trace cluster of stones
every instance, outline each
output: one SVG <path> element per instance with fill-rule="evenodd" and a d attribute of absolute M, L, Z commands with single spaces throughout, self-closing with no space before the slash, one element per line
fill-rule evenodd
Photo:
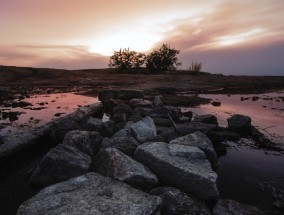
<path fill-rule="evenodd" d="M 111 118 L 106 121 L 90 116 L 80 128 L 68 131 L 61 142 L 46 154 L 34 171 L 30 179 L 32 184 L 44 187 L 39 193 L 22 204 L 18 210 L 17 215 L 57 214 L 212 214 L 260 214 L 257 208 L 239 203 L 231 200 L 219 200 L 214 207 L 210 209 L 203 203 L 210 200 L 217 200 L 219 195 L 216 183 L 217 175 L 215 171 L 218 166 L 218 154 L 223 153 L 224 149 L 219 145 L 226 139 L 239 139 L 240 133 L 250 128 L 250 117 L 235 115 L 228 120 L 228 128 L 218 128 L 217 118 L 212 115 L 199 116 L 192 119 L 192 113 L 188 112 L 182 113 L 179 108 L 164 105 L 160 97 L 155 97 L 152 102 L 143 100 L 143 91 L 101 91 L 99 98 L 102 102 L 104 110 Z M 62 137 L 62 131 L 56 134 Z"/>

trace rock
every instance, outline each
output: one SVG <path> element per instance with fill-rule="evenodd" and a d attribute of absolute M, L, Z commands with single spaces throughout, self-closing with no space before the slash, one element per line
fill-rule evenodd
<path fill-rule="evenodd" d="M 109 148 L 102 150 L 95 156 L 93 170 L 100 173 L 105 176 L 122 181 L 134 187 L 145 189 L 148 189 L 154 186 L 158 181 L 157 177 L 146 167 L 142 164 L 134 160 L 130 157 L 124 154 L 120 150 L 113 148 Z"/>
<path fill-rule="evenodd" d="M 213 101 L 211 104 L 214 106 L 218 106 L 216 107 L 221 106 L 221 102 L 219 101 Z"/>
<path fill-rule="evenodd" d="M 21 107 L 21 108 L 29 106 L 33 106 L 31 103 L 23 101 L 18 102 L 14 101 L 13 103 L 12 101 L 12 108 L 14 108 Z"/>
<path fill-rule="evenodd" d="M 50 186 L 43 189 L 35 196 L 23 203 L 21 205 L 18 210 L 17 215 L 32 215 L 45 214 L 54 215 L 63 214 L 74 215 L 85 214 L 108 215 L 120 214 L 121 215 L 127 215 L 131 214 L 140 215 L 159 214 L 161 200 L 159 197 L 150 195 L 121 182 L 113 180 L 107 177 L 104 177 L 96 173 L 88 173 L 88 174 L 73 178 L 67 181 Z"/>
<path fill-rule="evenodd" d="M 117 105 L 117 106 L 113 108 L 113 114 L 122 114 L 129 115 L 133 113 L 133 111 L 128 105 L 124 104 L 121 104 Z"/>
<path fill-rule="evenodd" d="M 99 151 L 101 143 L 102 143 L 103 139 L 98 132 L 84 131 L 78 130 L 74 130 L 69 132 L 65 135 L 64 141 L 63 139 L 63 144 L 69 145 L 74 147 L 78 149 L 82 152 L 87 154 L 91 156 L 96 154 Z"/>
<path fill-rule="evenodd" d="M 217 126 L 212 124 L 197 122 L 187 122 L 189 123 L 178 124 L 176 125 L 177 131 L 180 135 L 186 135 L 194 132 L 199 131 L 206 134 L 211 131 L 217 128 Z"/>
<path fill-rule="evenodd" d="M 132 156 L 133 156 L 134 153 L 139 144 L 133 137 L 129 137 L 125 136 L 126 137 L 115 137 L 108 139 L 110 138 L 105 138 L 102 143 L 101 146 L 102 149 L 109 148 L 114 148 L 118 149 L 127 155 Z"/>
<path fill-rule="evenodd" d="M 173 186 L 185 192 L 188 192 L 202 199 L 208 199 L 215 198 L 219 195 L 216 183 L 217 177 L 216 173 L 211 170 L 211 166 L 203 152 L 196 147 L 174 144 L 168 144 L 160 142 L 154 142 L 152 143 L 144 143 L 137 148 L 134 154 L 135 159 L 147 166 L 157 176 L 159 180 L 168 185 Z"/>
<path fill-rule="evenodd" d="M 178 138 L 170 141 L 169 144 L 177 144 L 193 146 L 197 147 L 204 152 L 207 158 L 210 162 L 213 168 L 216 169 L 218 166 L 218 160 L 217 155 L 214 150 L 213 144 L 208 137 L 204 134 L 198 131 L 191 134 L 184 136 Z"/>
<path fill-rule="evenodd" d="M 98 132 L 102 135 L 100 136 L 107 137 L 111 137 L 113 135 L 113 131 L 114 121 L 110 120 L 107 121 L 102 123 L 98 129 Z"/>
<path fill-rule="evenodd" d="M 153 118 L 162 118 L 169 119 L 169 115 L 175 121 L 177 121 L 181 116 L 181 112 L 180 108 L 169 106 L 163 106 L 155 109 L 152 112 L 151 111 L 149 116 L 151 116 Z"/>
<path fill-rule="evenodd" d="M 251 126 L 251 118 L 247 116 L 236 114 L 233 115 L 233 116 L 227 119 L 228 123 L 228 129 L 231 130 L 238 132 L 240 132 L 244 131 L 244 132 L 249 130 Z"/>
<path fill-rule="evenodd" d="M 182 115 L 191 119 L 193 115 L 193 112 L 191 111 L 184 111 L 186 112 L 182 112 Z"/>
<path fill-rule="evenodd" d="M 103 101 L 103 107 L 104 113 L 111 115 L 113 115 L 113 109 L 117 106 L 121 104 L 124 104 L 124 101 L 120 100 L 108 99 L 110 100 L 107 100 Z"/>
<path fill-rule="evenodd" d="M 114 114 L 113 119 L 115 124 L 122 123 L 126 123 L 126 114 L 122 113 L 124 114 L 119 113 L 115 113 L 117 114 Z"/>
<path fill-rule="evenodd" d="M 199 214 L 206 215 L 211 215 L 211 213 L 207 207 L 203 204 L 193 199 L 185 193 L 175 188 L 171 187 L 161 187 L 153 189 L 149 192 L 151 195 L 155 195 L 161 197 L 162 201 L 162 203 L 161 214 L 176 215 L 201 215 Z"/>
<path fill-rule="evenodd" d="M 142 107 L 138 107 L 134 109 L 134 115 L 138 116 L 143 117 L 149 116 L 154 109 L 152 108 Z"/>
<path fill-rule="evenodd" d="M 166 141 L 167 143 L 174 139 L 178 138 L 179 137 L 181 136 L 176 132 L 174 128 L 167 128 L 165 129 L 164 129 L 161 131 L 160 136 L 161 136 L 165 139 L 165 143 Z"/>
<path fill-rule="evenodd" d="M 157 126 L 168 126 L 168 127 L 172 126 L 172 121 L 170 119 L 158 118 L 153 118 L 154 124 Z"/>
<path fill-rule="evenodd" d="M 182 116 L 178 119 L 178 123 L 182 123 L 191 122 L 191 118 L 183 116 Z"/>
<path fill-rule="evenodd" d="M 220 127 L 216 130 L 210 131 L 207 135 L 214 144 L 220 143 L 228 140 L 231 141 L 238 141 L 240 139 L 240 135 L 237 133 L 233 131 L 230 131 L 224 128 L 220 128 Z"/>
<path fill-rule="evenodd" d="M 31 182 L 36 185 L 45 186 L 59 182 L 64 181 L 73 177 L 81 175 L 88 171 L 91 163 L 91 159 L 88 155 L 69 145 L 59 144 L 54 148 L 49 151 L 39 164 L 33 174 L 31 178 Z"/>
<path fill-rule="evenodd" d="M 219 200 L 215 207 L 214 206 L 213 213 L 215 215 L 222 215 L 226 214 L 235 215 L 241 215 L 239 214 L 246 215 L 253 215 L 264 214 L 263 212 L 259 211 L 259 209 L 255 207 L 241 203 L 231 200 Z"/>
<path fill-rule="evenodd" d="M 160 97 L 159 96 L 155 96 L 154 100 L 153 101 L 153 106 L 156 108 L 161 107 L 165 106 L 164 105 Z"/>
<path fill-rule="evenodd" d="M 156 128 L 154 123 L 151 117 L 145 117 L 145 118 L 135 123 L 130 126 L 131 132 L 131 133 L 135 139 L 136 138 L 140 143 L 142 143 L 148 140 L 153 139 L 156 135 Z"/>
<path fill-rule="evenodd" d="M 211 114 L 208 114 L 204 115 L 197 116 L 193 119 L 193 123 L 194 122 L 208 123 L 218 125 L 218 122 L 216 116 L 215 116 Z"/>
<path fill-rule="evenodd" d="M 104 91 L 99 91 L 99 97 L 98 95 L 99 100 L 103 102 L 103 101 L 111 99 L 132 100 L 131 99 L 139 98 L 143 98 L 144 96 L 143 91 L 139 90 L 102 90 Z"/>
<path fill-rule="evenodd" d="M 101 126 L 103 122 L 102 123 L 102 119 L 92 117 L 88 118 L 88 119 L 85 125 L 83 126 L 84 130 L 93 131 L 98 131 L 99 127 Z"/>
<path fill-rule="evenodd" d="M 121 129 L 115 133 L 112 137 L 112 138 L 123 137 L 132 137 L 131 132 L 130 126 L 135 123 L 131 121 L 128 121 L 124 127 L 125 128 Z"/>
<path fill-rule="evenodd" d="M 140 107 L 152 107 L 152 103 L 148 101 L 146 101 L 142 99 L 131 99 L 129 102 L 129 106 L 133 108 Z"/>

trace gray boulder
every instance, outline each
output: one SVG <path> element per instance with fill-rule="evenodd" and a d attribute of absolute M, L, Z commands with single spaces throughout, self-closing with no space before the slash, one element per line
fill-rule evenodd
<path fill-rule="evenodd" d="M 179 137 L 181 136 L 176 132 L 174 128 L 165 128 L 164 130 L 163 128 L 160 134 L 160 136 L 162 136 L 165 140 L 167 143 L 174 139 L 178 138 Z"/>
<path fill-rule="evenodd" d="M 84 174 L 89 170 L 91 162 L 91 158 L 86 154 L 77 149 L 72 146 L 68 145 L 59 144 L 54 148 L 49 151 L 39 164 L 33 174 L 31 178 L 31 183 L 42 186 L 45 186 L 59 182 Z"/>
<path fill-rule="evenodd" d="M 149 193 L 152 195 L 154 195 L 158 196 L 162 198 L 162 205 L 161 214 L 168 215 L 201 215 L 199 214 L 206 215 L 211 215 L 211 213 L 207 207 L 203 204 L 193 199 L 185 193 L 175 188 L 171 187 L 161 187 L 153 189 Z"/>
<path fill-rule="evenodd" d="M 131 133 L 133 136 L 135 138 L 140 142 L 142 143 L 154 138 L 157 134 L 156 128 L 154 122 L 151 117 L 146 117 L 141 120 L 135 123 L 130 126 L 131 132 Z"/>
<path fill-rule="evenodd" d="M 178 138 L 170 141 L 170 144 L 177 144 L 193 146 L 197 147 L 204 152 L 207 158 L 210 162 L 213 168 L 217 168 L 218 166 L 218 160 L 217 155 L 214 150 L 213 144 L 208 137 L 204 134 L 198 131 L 191 134 L 184 136 Z"/>
<path fill-rule="evenodd" d="M 93 131 L 97 131 L 103 122 L 102 123 L 102 119 L 92 117 L 88 118 L 88 119 L 86 123 L 83 127 L 84 130 Z"/>
<path fill-rule="evenodd" d="M 194 117 L 193 121 L 196 122 L 208 123 L 218 125 L 218 122 L 216 116 L 215 116 L 211 114 L 205 114 L 207 115 L 202 115 Z"/>
<path fill-rule="evenodd" d="M 145 189 L 148 189 L 154 186 L 158 181 L 157 177 L 146 167 L 142 164 L 134 160 L 130 157 L 124 154 L 120 150 L 113 148 L 109 148 L 100 151 L 94 158 L 94 163 L 93 170 L 100 173 L 105 176 L 122 181 L 134 187 Z"/>
<path fill-rule="evenodd" d="M 108 148 L 114 148 L 118 149 L 124 153 L 125 154 L 130 156 L 134 156 L 133 155 L 136 149 L 139 145 L 139 141 L 138 143 L 133 137 L 126 136 L 124 137 L 106 138 L 103 141 L 101 145 L 102 150 L 103 149 Z"/>
<path fill-rule="evenodd" d="M 247 116 L 236 114 L 233 115 L 233 116 L 227 119 L 228 123 L 228 129 L 235 131 L 249 131 L 249 130 L 251 127 L 251 118 Z"/>
<path fill-rule="evenodd" d="M 97 173 L 88 173 L 88 174 L 73 178 L 67 181 L 50 186 L 43 189 L 36 195 L 22 204 L 17 211 L 17 215 L 36 215 L 41 214 L 56 215 L 60 214 L 77 215 L 83 214 L 88 215 L 96 214 L 97 215 L 127 215 L 131 214 L 140 215 L 159 214 L 161 200 L 159 197 L 150 195 L 121 182 L 113 180 L 107 177 L 104 177 Z"/>
<path fill-rule="evenodd" d="M 155 96 L 155 98 L 153 100 L 153 105 L 155 108 L 164 106 L 164 105 L 160 97 L 159 96 Z"/>
<path fill-rule="evenodd" d="M 239 214 L 246 215 L 259 215 L 264 214 L 263 212 L 259 211 L 259 209 L 255 207 L 241 203 L 231 200 L 219 200 L 215 207 L 214 206 L 213 213 L 215 215 L 222 215 L 226 214 L 235 215 L 241 215 Z"/>
<path fill-rule="evenodd" d="M 101 143 L 103 140 L 103 139 L 98 132 L 86 131 L 76 130 L 75 130 L 68 132 L 65 136 L 64 141 L 63 139 L 63 144 L 69 145 L 74 147 L 87 154 L 91 156 L 95 154 L 99 151 Z"/>
<path fill-rule="evenodd" d="M 168 144 L 160 142 L 154 142 L 152 143 L 144 143 L 137 148 L 134 155 L 135 159 L 142 163 L 151 169 L 151 170 L 158 178 L 158 179 L 164 183 L 182 190 L 182 191 L 191 193 L 199 198 L 204 199 L 214 198 L 218 196 L 218 192 L 216 183 L 217 177 L 216 173 L 211 170 L 211 166 L 203 152 L 196 147 L 174 144 Z"/>
<path fill-rule="evenodd" d="M 178 133 L 181 135 L 186 135 L 194 132 L 199 131 L 206 134 L 211 131 L 217 128 L 217 126 L 213 124 L 204 123 L 198 122 L 187 122 L 189 123 L 177 124 L 176 123 L 176 128 Z"/>

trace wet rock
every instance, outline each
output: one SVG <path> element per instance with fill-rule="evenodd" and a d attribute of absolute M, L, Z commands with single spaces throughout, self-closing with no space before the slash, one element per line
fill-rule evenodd
<path fill-rule="evenodd" d="M 122 181 L 134 187 L 145 189 L 148 189 L 154 186 L 158 181 L 157 177 L 146 167 L 142 164 L 134 160 L 130 157 L 124 154 L 120 150 L 113 148 L 109 148 L 102 150 L 95 156 L 93 170 L 100 173 L 105 176 Z"/>
<path fill-rule="evenodd" d="M 16 112 L 11 111 L 9 112 L 2 112 L 2 117 L 3 119 L 7 119 L 8 118 L 10 122 L 11 122 L 15 121 L 19 119 L 18 116 L 22 114 L 22 112 L 14 111 Z"/>
<path fill-rule="evenodd" d="M 167 128 L 165 129 L 164 129 L 161 131 L 160 136 L 161 136 L 165 139 L 165 143 L 166 141 L 167 143 L 174 139 L 178 138 L 179 137 L 181 136 L 176 132 L 174 128 Z"/>
<path fill-rule="evenodd" d="M 87 121 L 83 126 L 84 131 L 85 130 L 92 131 L 98 131 L 99 127 L 101 126 L 103 122 L 102 123 L 102 119 L 91 117 L 89 117 Z"/>
<path fill-rule="evenodd" d="M 251 118 L 247 116 L 236 114 L 233 115 L 233 116 L 227 119 L 228 123 L 228 129 L 238 132 L 244 132 L 249 130 L 251 126 Z"/>
<path fill-rule="evenodd" d="M 211 104 L 214 106 L 218 106 L 216 107 L 221 106 L 221 102 L 219 101 L 213 101 Z"/>
<path fill-rule="evenodd" d="M 193 120 L 193 122 L 195 122 L 208 123 L 218 125 L 218 122 L 216 116 L 215 116 L 211 114 L 206 114 L 208 115 L 204 115 L 196 116 Z"/>
<path fill-rule="evenodd" d="M 98 131 L 101 135 L 101 136 L 106 137 L 110 137 L 112 136 L 114 131 L 113 132 L 114 121 L 110 120 L 105 122 L 104 122 L 99 126 Z"/>
<path fill-rule="evenodd" d="M 153 106 L 156 108 L 161 107 L 165 106 L 164 105 L 160 97 L 159 96 L 155 96 L 154 100 L 153 101 Z"/>
<path fill-rule="evenodd" d="M 145 118 L 135 123 L 130 126 L 131 132 L 131 133 L 135 139 L 136 138 L 140 143 L 142 143 L 155 137 L 157 133 L 156 130 L 156 128 L 154 122 L 151 117 L 145 117 Z"/>
<path fill-rule="evenodd" d="M 117 105 L 117 106 L 113 108 L 113 114 L 122 114 L 129 115 L 133 113 L 133 111 L 128 105 L 124 104 L 121 104 Z"/>
<path fill-rule="evenodd" d="M 244 215 L 253 215 L 264 214 L 263 212 L 259 211 L 259 209 L 255 207 L 241 203 L 231 200 L 219 200 L 215 207 L 214 206 L 213 213 L 215 215 L 222 215 L 226 214 L 237 215 L 241 214 Z"/>
<path fill-rule="evenodd" d="M 99 100 L 103 102 L 103 101 L 111 99 L 132 100 L 131 99 L 139 98 L 143 98 L 144 96 L 143 91 L 139 90 L 102 90 L 104 91 L 99 91 L 99 97 L 98 95 Z"/>
<path fill-rule="evenodd" d="M 160 209 L 161 201 L 160 197 L 153 196 L 131 187 L 119 181 L 113 180 L 107 177 L 104 177 L 97 173 L 88 173 L 88 174 L 73 178 L 67 181 L 50 186 L 42 190 L 36 195 L 22 204 L 18 210 L 17 215 L 29 215 L 48 214 L 52 215 L 59 214 L 66 214 L 70 215 L 85 214 L 112 215 L 116 214 L 127 215 L 131 214 L 140 215 L 158 214 Z"/>
<path fill-rule="evenodd" d="M 178 124 L 176 125 L 177 131 L 180 135 L 186 135 L 194 132 L 199 131 L 206 134 L 211 131 L 217 128 L 217 126 L 213 124 L 204 123 L 198 122 L 187 122 L 189 123 Z"/>
<path fill-rule="evenodd" d="M 59 144 L 59 145 L 49 151 L 39 164 L 33 174 L 31 178 L 31 182 L 36 185 L 45 186 L 59 182 L 64 181 L 73 177 L 81 175 L 85 173 L 89 170 L 91 162 L 91 158 L 87 154 L 83 153 L 79 150 L 72 146 L 68 145 Z"/>
<path fill-rule="evenodd" d="M 233 131 L 228 130 L 224 128 L 220 128 L 220 126 L 218 129 L 211 131 L 207 134 L 207 135 L 213 143 L 220 143 L 228 140 L 231 141 L 238 141 L 240 139 L 240 135 L 237 133 Z"/>
<path fill-rule="evenodd" d="M 152 107 L 152 103 L 148 101 L 146 101 L 142 99 L 133 99 L 129 100 L 129 106 L 133 108 L 140 107 Z"/>
<path fill-rule="evenodd" d="M 84 131 L 78 130 L 74 130 L 69 132 L 65 135 L 64 141 L 63 139 L 63 144 L 69 145 L 74 147 L 78 149 L 82 152 L 87 154 L 91 156 L 95 155 L 99 150 L 100 148 L 101 143 L 103 140 L 103 139 L 98 132 Z"/>
<path fill-rule="evenodd" d="M 118 149 L 124 153 L 125 154 L 131 156 L 133 156 L 134 153 L 139 144 L 133 137 L 126 136 L 124 137 L 119 137 L 105 138 L 102 143 L 101 146 L 102 149 L 109 148 L 114 148 Z"/>
<path fill-rule="evenodd" d="M 29 106 L 33 106 L 31 103 L 23 101 L 19 101 L 21 102 L 12 102 L 12 108 L 14 108 L 21 107 L 21 108 Z"/>
<path fill-rule="evenodd" d="M 213 168 L 216 169 L 218 166 L 218 160 L 217 155 L 214 150 L 213 145 L 213 144 L 208 137 L 204 134 L 198 131 L 191 134 L 177 138 L 178 139 L 171 140 L 169 144 L 177 144 L 193 146 L 197 147 L 204 152 L 207 158 L 210 162 Z"/>
<path fill-rule="evenodd" d="M 53 115 L 56 117 L 59 117 L 64 114 L 66 113 L 57 113 Z"/>
<path fill-rule="evenodd" d="M 201 215 L 199 214 L 206 215 L 210 215 L 211 213 L 207 207 L 203 204 L 193 199 L 185 193 L 175 188 L 171 187 L 161 187 L 151 190 L 150 193 L 151 195 L 155 195 L 161 197 L 162 201 L 162 203 L 161 214 L 174 215 Z"/>
<path fill-rule="evenodd" d="M 203 152 L 196 147 L 174 144 L 170 144 L 159 142 L 154 142 L 152 143 L 144 143 L 137 148 L 134 155 L 135 159 L 147 166 L 157 176 L 159 180 L 168 185 L 173 186 L 185 192 L 189 192 L 199 198 L 204 199 L 215 198 L 219 195 L 216 183 L 217 177 L 216 173 L 211 170 L 211 166 Z"/>

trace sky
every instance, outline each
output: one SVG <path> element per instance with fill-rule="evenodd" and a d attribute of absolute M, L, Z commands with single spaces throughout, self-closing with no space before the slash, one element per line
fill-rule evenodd
<path fill-rule="evenodd" d="M 228 75 L 284 75 L 284 0 L 278 0 L 142 0 L 13 0 L 0 0 L 0 65 L 40 67 L 72 69 L 106 68 L 108 64 L 109 56 L 121 48 L 126 48 L 147 53 L 164 43 L 181 51 L 178 57 L 182 63 L 181 69 L 187 69 L 192 61 L 202 62 L 204 71 L 211 73 L 220 73 Z"/>

